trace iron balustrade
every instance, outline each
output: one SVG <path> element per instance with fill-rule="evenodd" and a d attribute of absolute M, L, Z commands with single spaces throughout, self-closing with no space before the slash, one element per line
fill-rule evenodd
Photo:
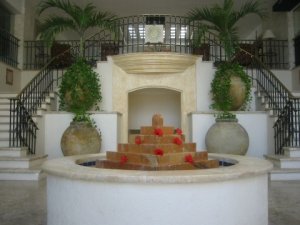
<path fill-rule="evenodd" d="M 0 29 L 0 61 L 1 61 L 13 67 L 17 67 L 18 65 L 18 55 L 19 39 L 18 39 L 8 32 L 2 29 Z"/>
<path fill-rule="evenodd" d="M 203 59 L 213 61 L 217 63 L 226 60 L 224 50 L 216 36 L 211 33 L 206 33 L 203 37 L 201 46 L 195 46 L 197 30 L 199 30 L 199 26 L 196 22 L 190 23 L 186 18 L 166 15 L 144 15 L 140 16 L 125 17 L 116 20 L 117 28 L 114 33 L 103 30 L 99 32 L 85 42 L 85 56 L 92 65 L 98 60 L 106 60 L 106 55 L 124 54 L 138 52 L 152 52 L 167 51 L 188 54 L 194 53 L 203 55 Z M 282 148 L 286 146 L 299 146 L 299 118 L 300 104 L 299 99 L 295 99 L 285 87 L 274 75 L 270 70 L 270 66 L 275 65 L 274 61 L 267 62 L 264 57 L 268 56 L 266 52 L 270 45 L 263 40 L 259 41 L 255 40 L 249 40 L 240 42 L 241 50 L 239 50 L 233 59 L 243 65 L 251 78 L 258 91 L 263 93 L 270 108 L 278 118 L 274 126 L 276 154 L 282 154 Z M 36 66 L 36 62 L 30 61 L 26 61 L 26 67 L 33 68 L 42 66 L 45 60 L 47 63 L 38 74 L 21 92 L 16 99 L 11 99 L 10 138 L 10 146 L 26 145 L 31 144 L 29 148 L 31 153 L 35 153 L 35 134 L 37 128 L 34 124 L 32 117 L 36 112 L 45 98 L 53 89 L 55 80 L 63 75 L 64 68 L 68 67 L 74 58 L 78 57 L 78 41 L 73 41 L 70 43 L 58 43 L 64 45 L 66 44 L 71 46 L 49 61 L 43 58 L 41 65 Z M 163 42 L 159 43 L 148 43 L 145 41 L 146 25 L 153 23 L 149 18 L 157 18 L 157 24 L 163 24 L 164 28 L 163 38 Z M 287 41 L 271 42 L 272 51 L 274 48 L 279 55 L 286 55 Z M 41 42 L 27 42 L 26 47 L 29 59 L 36 60 L 36 51 L 31 49 Z M 284 57 L 279 57 L 276 55 L 278 62 L 276 62 L 276 68 L 284 69 L 288 65 L 284 60 L 281 62 Z M 43 49 L 48 55 L 50 50 L 43 45 Z M 197 52 L 195 47 L 201 47 L 201 52 Z M 32 142 L 26 141 L 31 138 L 34 139 Z"/>
<path fill-rule="evenodd" d="M 197 33 L 200 25 L 196 22 L 189 22 L 188 18 L 168 15 L 142 15 L 140 16 L 135 16 L 120 18 L 116 20 L 116 32 L 112 34 L 111 32 L 100 33 L 91 38 L 86 41 L 85 52 L 85 56 L 89 61 L 93 62 L 106 60 L 106 55 L 122 54 L 140 52 L 175 52 L 187 54 L 202 54 L 204 60 L 217 62 L 226 60 L 224 50 L 221 46 L 219 41 L 216 36 L 210 33 L 206 33 L 201 40 L 201 46 L 197 46 Z M 271 69 L 289 69 L 288 54 L 288 44 L 287 40 L 258 40 L 241 40 L 240 44 L 242 48 L 255 55 Z M 44 66 L 47 60 L 51 58 L 51 50 L 45 47 L 46 45 L 39 41 L 25 41 L 26 62 L 24 64 L 24 69 L 36 69 Z M 149 25 L 149 18 L 156 18 L 163 27 L 163 42 L 153 43 L 146 42 L 146 26 Z M 56 41 L 60 44 L 68 44 L 72 47 L 74 43 L 78 44 L 78 41 Z"/>
<path fill-rule="evenodd" d="M 278 117 L 273 127 L 274 129 L 275 154 L 284 154 L 284 147 L 300 147 L 300 132 L 299 134 L 300 126 L 300 98 L 295 98 L 292 94 L 268 68 L 267 66 L 256 57 L 252 55 L 252 62 L 248 69 L 252 69 L 251 76 L 254 82 L 253 83 L 256 87 L 257 92 L 261 94 L 265 98 L 265 102 L 270 110 L 272 110 L 274 115 Z"/>
<path fill-rule="evenodd" d="M 10 98 L 10 114 L 9 137 L 9 147 L 20 147 L 27 146 L 29 154 L 35 154 L 36 150 L 36 135 L 38 128 L 36 124 L 33 119 L 33 117 L 37 112 L 38 109 L 41 108 L 42 104 L 45 100 L 58 84 L 57 82 L 63 73 L 63 69 L 53 67 L 51 63 L 60 56 L 57 56 L 52 59 L 49 62 L 30 82 L 18 95 L 16 98 Z"/>
<path fill-rule="evenodd" d="M 9 146 L 12 147 L 19 147 L 24 146 L 28 147 L 28 153 L 31 154 L 35 154 L 36 144 L 36 135 L 38 128 L 26 109 L 22 104 L 18 98 L 12 98 L 14 99 L 10 99 L 10 123 L 9 142 Z"/>

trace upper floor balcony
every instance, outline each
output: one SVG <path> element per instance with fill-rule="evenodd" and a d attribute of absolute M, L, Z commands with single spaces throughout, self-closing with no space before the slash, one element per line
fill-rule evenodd
<path fill-rule="evenodd" d="M 140 15 L 120 18 L 116 20 L 117 28 L 114 33 L 102 30 L 86 40 L 84 56 L 92 63 L 105 60 L 108 55 L 122 54 L 140 52 L 175 52 L 187 54 L 192 54 L 203 55 L 203 60 L 216 62 L 225 60 L 225 52 L 216 36 L 206 32 L 199 43 L 199 24 L 196 22 L 189 22 L 187 18 L 183 17 L 167 15 Z M 53 62 L 56 67 L 61 68 L 66 67 L 72 63 L 74 58 L 78 53 L 79 40 L 58 40 L 53 44 L 51 48 L 42 41 L 36 41 L 28 40 L 24 42 L 23 69 L 28 70 L 33 70 L 42 68 L 52 58 L 64 52 L 66 52 Z M 271 69 L 286 69 L 290 68 L 289 61 L 288 40 L 280 40 L 256 38 L 255 40 L 240 40 L 240 47 L 252 54 L 256 56 Z M 249 60 L 247 54 L 241 52 L 237 54 L 236 58 L 242 65 L 247 66 Z M 15 42 L 0 35 L 0 46 L 19 46 Z M 17 58 L 15 55 L 13 65 L 16 66 Z M 10 64 L 9 62 L 2 59 L 6 63 Z M 5 58 L 7 54 L 3 52 Z"/>

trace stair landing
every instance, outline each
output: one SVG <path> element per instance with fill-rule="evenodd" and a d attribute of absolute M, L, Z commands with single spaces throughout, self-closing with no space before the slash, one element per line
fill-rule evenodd
<path fill-rule="evenodd" d="M 265 158 L 273 163 L 274 167 L 270 173 L 270 180 L 275 180 L 279 181 L 288 180 L 300 180 L 300 148 L 296 148 L 286 147 L 284 149 L 284 155 L 269 155 L 265 156 Z"/>
<path fill-rule="evenodd" d="M 18 148 L 0 147 L 0 180 L 37 180 L 41 179 L 45 177 L 41 170 L 41 166 L 46 159 L 47 159 L 47 155 L 41 155 L 43 156 L 35 155 L 27 155 L 27 148 Z"/>

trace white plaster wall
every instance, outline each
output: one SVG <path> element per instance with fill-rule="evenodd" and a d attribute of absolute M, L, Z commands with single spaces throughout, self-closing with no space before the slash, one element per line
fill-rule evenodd
<path fill-rule="evenodd" d="M 39 123 L 43 129 L 37 138 L 44 141 L 38 142 L 38 151 L 48 155 L 48 159 L 58 158 L 63 157 L 60 145 L 60 141 L 64 131 L 66 130 L 70 123 L 73 117 L 71 113 L 66 113 L 62 112 L 60 113 L 54 112 L 56 113 L 48 113 L 44 114 L 43 119 Z M 117 113 L 96 113 L 91 116 L 95 121 L 97 127 L 100 130 L 102 138 L 101 148 L 101 152 L 112 151 L 116 151 L 117 145 L 120 141 L 118 131 L 119 127 L 118 122 L 118 118 L 121 115 Z"/>
<path fill-rule="evenodd" d="M 33 70 L 23 70 L 21 74 L 21 83 L 20 85 L 22 90 L 35 76 L 36 76 L 39 71 Z"/>
<path fill-rule="evenodd" d="M 211 96 L 210 92 L 211 88 L 211 83 L 213 79 L 215 71 L 215 68 L 213 68 L 213 63 L 211 62 L 202 62 L 200 58 L 196 63 L 196 70 L 197 100 L 196 98 L 197 104 L 197 111 L 208 111 L 210 110 L 211 100 Z"/>
<path fill-rule="evenodd" d="M 21 75 L 21 71 L 1 62 L 0 63 L 0 93 L 17 93 L 20 91 Z M 13 85 L 6 84 L 6 70 L 9 69 L 13 71 Z"/>
<path fill-rule="evenodd" d="M 272 70 L 273 74 L 287 87 L 291 92 L 293 89 L 292 84 L 293 86 L 292 76 L 292 72 L 289 70 Z"/>
<path fill-rule="evenodd" d="M 300 90 L 300 66 L 297 67 L 292 70 L 292 88 L 293 92 L 298 92 L 299 94 Z"/>
<path fill-rule="evenodd" d="M 270 153 L 268 152 L 273 152 L 273 147 L 269 141 L 269 140 L 275 140 L 271 137 L 272 133 L 270 126 L 273 126 L 273 124 L 269 123 L 269 115 L 265 112 L 237 112 L 236 114 L 240 124 L 243 126 L 248 133 L 249 137 L 249 146 L 248 151 L 246 155 L 256 157 L 263 158 L 264 155 Z M 206 150 L 205 139 L 206 134 L 209 129 L 215 122 L 215 118 L 213 113 L 206 113 L 197 112 L 189 114 L 190 132 L 192 136 L 191 136 L 190 140 L 196 143 L 197 149 L 198 151 L 202 151 Z"/>
<path fill-rule="evenodd" d="M 108 57 L 108 61 L 102 61 L 98 62 L 97 67 L 95 70 L 99 75 L 99 76 L 101 83 L 102 100 L 101 105 L 101 110 L 106 111 L 112 111 L 112 95 L 113 97 L 112 90 L 112 61 L 111 57 Z"/>
<path fill-rule="evenodd" d="M 150 88 L 136 91 L 129 93 L 129 105 L 128 103 L 129 111 L 128 118 L 129 124 L 129 129 L 140 129 L 141 126 L 151 126 L 152 120 L 152 116 L 156 113 L 160 113 L 164 118 L 164 126 L 174 126 L 174 128 L 181 126 L 181 117 L 180 98 L 180 94 L 181 93 L 165 89 L 156 89 Z"/>
<path fill-rule="evenodd" d="M 201 224 L 206 225 L 268 225 L 268 176 L 265 174 L 244 178 L 240 178 L 219 182 L 215 181 L 194 183 L 175 184 L 116 182 L 118 181 L 107 182 L 85 181 L 49 175 L 47 177 L 47 225 L 59 225 L 63 224 L 74 225 L 93 225 L 97 224 L 114 225 L 197 225 Z"/>

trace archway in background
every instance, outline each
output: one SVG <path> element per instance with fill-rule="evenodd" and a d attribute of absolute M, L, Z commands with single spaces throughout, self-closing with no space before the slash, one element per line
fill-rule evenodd
<path fill-rule="evenodd" d="M 152 116 L 156 113 L 161 114 L 164 118 L 164 125 L 169 126 L 174 126 L 174 128 L 181 127 L 181 93 L 177 91 L 172 90 L 163 88 L 145 88 L 128 93 L 128 133 L 138 133 L 141 126 L 151 126 L 152 120 Z"/>

